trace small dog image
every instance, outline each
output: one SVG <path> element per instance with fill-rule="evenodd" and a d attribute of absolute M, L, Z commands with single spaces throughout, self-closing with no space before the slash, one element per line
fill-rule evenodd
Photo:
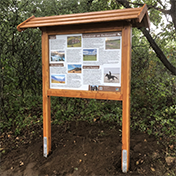
<path fill-rule="evenodd" d="M 91 91 L 98 91 L 98 86 L 96 85 L 91 85 L 90 87 Z"/>

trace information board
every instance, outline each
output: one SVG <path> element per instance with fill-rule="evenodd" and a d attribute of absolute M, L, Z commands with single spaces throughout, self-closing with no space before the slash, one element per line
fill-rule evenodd
<path fill-rule="evenodd" d="M 34 28 L 38 27 L 42 32 L 42 80 L 43 102 L 43 128 L 44 156 L 47 157 L 51 151 L 51 96 L 63 97 L 86 98 L 96 99 L 115 100 L 122 101 L 122 170 L 125 174 L 129 169 L 130 151 L 130 91 L 131 69 L 131 47 L 132 27 L 143 27 L 150 28 L 150 23 L 146 3 L 144 6 L 139 8 L 122 9 L 114 10 L 93 12 L 43 17 L 38 17 L 32 16 L 17 26 L 18 31 L 22 31 L 28 28 Z"/>
<path fill-rule="evenodd" d="M 80 90 L 101 91 L 105 91 L 120 92 L 121 88 L 121 66 L 122 44 L 122 32 L 104 32 L 100 33 L 73 34 L 69 35 L 49 35 L 49 59 L 50 81 L 50 89 L 61 89 Z"/>

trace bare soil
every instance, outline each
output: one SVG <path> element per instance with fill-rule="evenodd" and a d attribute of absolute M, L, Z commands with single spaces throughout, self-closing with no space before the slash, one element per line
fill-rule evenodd
<path fill-rule="evenodd" d="M 41 126 L 36 126 L 31 129 L 25 129 L 23 135 L 14 137 L 10 133 L 1 135 L 1 146 L 4 152 L 1 152 L 0 172 L 1 176 L 33 176 L 37 175 L 46 176 L 46 175 L 50 176 L 65 175 L 69 176 L 80 175 L 163 175 L 174 174 L 176 170 L 174 168 L 175 163 L 173 161 L 169 167 L 165 160 L 166 152 L 166 148 L 153 136 L 137 131 L 131 129 L 130 150 L 130 168 L 127 174 L 123 174 L 121 171 L 121 128 L 117 123 L 100 122 L 100 121 L 92 123 L 81 121 L 74 121 L 60 125 L 52 125 L 52 153 L 46 158 L 43 157 L 43 151 L 42 128 Z"/>

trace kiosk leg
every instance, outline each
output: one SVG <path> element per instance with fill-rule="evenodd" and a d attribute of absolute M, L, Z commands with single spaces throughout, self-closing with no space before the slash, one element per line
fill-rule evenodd
<path fill-rule="evenodd" d="M 42 76 L 43 94 L 43 143 L 44 157 L 48 157 L 47 156 L 51 150 L 51 121 L 50 104 L 50 98 L 47 94 L 47 90 L 49 89 L 49 71 L 48 54 L 48 36 L 46 32 L 44 30 L 42 33 Z"/>
<path fill-rule="evenodd" d="M 130 115 L 129 110 L 131 109 L 128 109 L 125 107 L 127 102 L 123 101 L 123 110 L 122 127 L 122 158 L 121 156 L 122 160 L 122 172 L 127 173 L 128 169 L 129 169 L 130 147 Z M 126 114 L 125 112 L 126 110 Z"/>
<path fill-rule="evenodd" d="M 129 168 L 130 148 L 130 88 L 131 70 L 131 26 L 129 25 L 130 26 L 125 26 L 122 32 L 122 42 L 123 40 L 122 47 L 122 65 L 123 83 L 122 82 L 123 90 L 123 100 L 122 107 L 123 105 L 122 118 L 122 158 L 121 156 L 122 162 L 122 172 L 126 173 L 127 172 Z"/>
<path fill-rule="evenodd" d="M 44 157 L 48 157 L 47 156 L 51 150 L 51 120 L 50 105 L 50 97 L 45 98 L 47 99 L 46 102 L 47 100 L 45 107 L 46 109 L 44 110 L 43 108 L 43 149 Z"/>

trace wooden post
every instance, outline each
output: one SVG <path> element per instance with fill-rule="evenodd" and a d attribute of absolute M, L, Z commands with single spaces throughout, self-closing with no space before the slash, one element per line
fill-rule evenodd
<path fill-rule="evenodd" d="M 122 172 L 126 173 L 127 172 L 129 168 L 130 152 L 130 89 L 131 71 L 131 36 L 132 32 L 131 29 L 132 29 L 130 25 L 129 26 L 125 26 L 122 32 L 122 88 L 123 100 L 122 107 L 123 105 L 122 118 Z"/>
<path fill-rule="evenodd" d="M 49 88 L 49 68 L 48 51 L 48 46 L 49 48 L 48 40 L 48 36 L 45 30 L 43 30 L 42 35 L 42 76 L 43 94 L 43 144 L 44 156 L 47 157 L 47 156 L 51 150 L 51 121 L 50 104 L 50 98 L 47 94 L 47 92 Z"/>

